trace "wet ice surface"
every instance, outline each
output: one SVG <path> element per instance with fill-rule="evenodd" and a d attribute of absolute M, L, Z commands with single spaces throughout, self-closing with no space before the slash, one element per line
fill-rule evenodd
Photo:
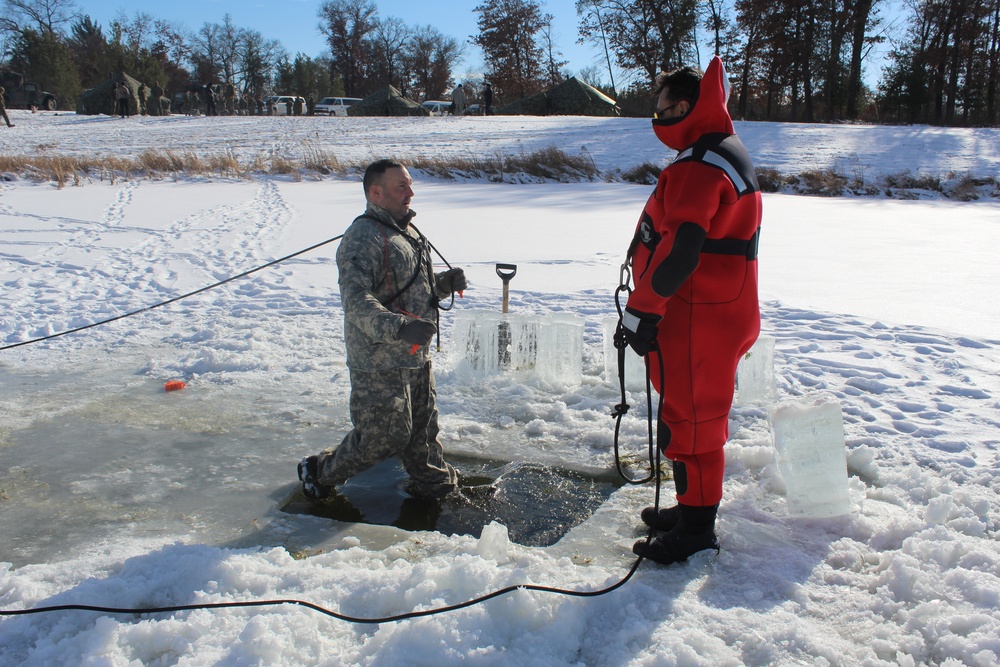
<path fill-rule="evenodd" d="M 294 464 L 302 452 L 318 448 L 330 438 L 330 428 L 312 428 L 267 398 L 198 384 L 169 394 L 158 380 L 133 375 L 123 385 L 119 374 L 92 368 L 76 373 L 31 376 L 0 369 L 4 394 L 17 392 L 31 411 L 31 423 L 5 432 L 0 454 L 6 499 L 3 504 L 5 534 L 11 538 L 4 554 L 16 563 L 40 562 L 70 555 L 82 544 L 128 532 L 131 536 L 182 535 L 211 544 L 224 544 L 257 531 L 294 480 Z"/>
<path fill-rule="evenodd" d="M 3 557 L 16 565 L 68 558 L 80 547 L 121 537 L 185 536 L 186 540 L 230 546 L 284 545 L 294 550 L 345 528 L 348 523 L 395 525 L 401 529 L 477 535 L 493 519 L 510 526 L 512 541 L 548 546 L 592 513 L 617 486 L 609 469 L 599 470 L 539 442 L 525 447 L 525 434 L 506 420 L 443 434 L 449 458 L 469 481 L 481 487 L 437 506 L 405 501 L 405 475 L 394 460 L 351 481 L 342 491 L 352 508 L 294 506 L 301 497 L 295 467 L 301 457 L 337 444 L 350 427 L 345 393 L 327 394 L 221 386 L 194 381 L 181 391 L 165 391 L 164 383 L 143 371 L 97 363 L 75 371 L 29 371 L 0 367 L 0 402 L 17 415 L 0 435 L 0 481 L 6 543 Z M 311 514 L 339 520 L 320 525 L 296 515 Z M 366 527 L 350 525 L 350 532 L 363 535 Z"/>

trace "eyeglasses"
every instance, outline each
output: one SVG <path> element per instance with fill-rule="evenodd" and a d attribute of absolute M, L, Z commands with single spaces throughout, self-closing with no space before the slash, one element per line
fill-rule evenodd
<path fill-rule="evenodd" d="M 658 119 L 662 118 L 664 114 L 665 114 L 671 110 L 679 104 L 681 103 L 678 101 L 654 112 L 653 118 Z"/>

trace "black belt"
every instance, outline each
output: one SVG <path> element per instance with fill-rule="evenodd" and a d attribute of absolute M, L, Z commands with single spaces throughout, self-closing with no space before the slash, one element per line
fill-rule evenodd
<path fill-rule="evenodd" d="M 760 230 L 759 227 L 749 240 L 724 238 L 720 239 L 705 239 L 701 251 L 702 253 L 745 256 L 747 260 L 753 260 L 757 259 Z"/>

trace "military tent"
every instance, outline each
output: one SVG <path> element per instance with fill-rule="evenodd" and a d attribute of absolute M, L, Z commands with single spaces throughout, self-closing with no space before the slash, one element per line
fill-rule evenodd
<path fill-rule="evenodd" d="M 138 114 L 138 105 L 139 89 L 141 82 L 124 73 L 120 72 L 91 88 L 84 91 L 77 99 L 77 113 L 89 115 L 103 114 L 110 115 L 116 115 L 115 102 L 112 97 L 113 83 L 125 81 L 131 91 L 130 114 Z M 150 94 L 147 85 L 147 96 Z"/>
<path fill-rule="evenodd" d="M 514 102 L 498 109 L 496 113 L 504 115 L 575 115 L 598 116 L 620 116 L 620 110 L 615 101 L 597 89 L 576 77 L 572 77 L 546 91 Z"/>
<path fill-rule="evenodd" d="M 350 116 L 427 116 L 431 113 L 419 104 L 403 97 L 399 91 L 391 86 L 387 86 L 348 107 L 346 113 Z"/>

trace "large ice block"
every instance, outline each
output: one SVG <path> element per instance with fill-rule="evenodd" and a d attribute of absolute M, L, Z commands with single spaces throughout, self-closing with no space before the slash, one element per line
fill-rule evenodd
<path fill-rule="evenodd" d="M 777 457 L 778 470 L 785 483 L 788 509 L 793 516 L 821 518 L 849 514 L 851 506 L 848 479 L 845 440 L 841 404 L 836 398 L 823 396 L 817 399 L 783 403 L 771 410 L 769 414 Z"/>
<path fill-rule="evenodd" d="M 736 384 L 737 389 L 734 402 L 738 405 L 745 405 L 757 403 L 767 403 L 774 400 L 777 395 L 774 371 L 774 354 L 775 340 L 772 336 L 761 335 L 738 365 Z"/>
<path fill-rule="evenodd" d="M 603 319 L 605 366 L 605 377 L 617 386 L 618 382 L 618 352 L 614 345 L 613 339 L 618 321 L 616 316 Z M 646 387 L 646 367 L 644 359 L 630 347 L 625 350 L 625 387 L 630 391 L 643 391 Z"/>
<path fill-rule="evenodd" d="M 566 314 L 532 315 L 501 313 L 490 311 L 464 311 L 456 314 L 453 327 L 453 342 L 472 372 L 483 375 L 504 371 L 529 371 L 548 381 L 579 385 L 582 379 L 583 319 Z"/>

